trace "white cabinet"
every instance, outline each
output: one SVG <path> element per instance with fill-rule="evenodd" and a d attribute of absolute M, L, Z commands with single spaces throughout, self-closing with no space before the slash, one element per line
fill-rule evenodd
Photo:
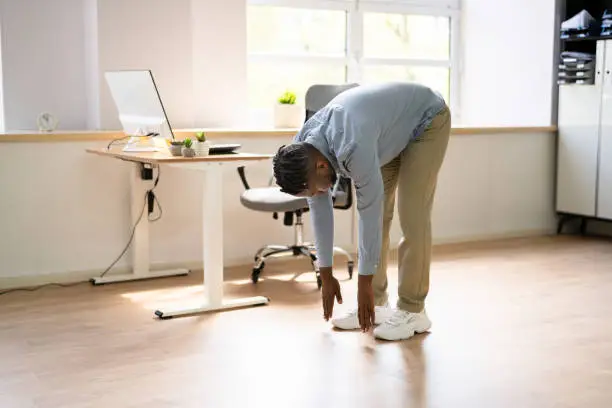
<path fill-rule="evenodd" d="M 606 40 L 605 45 L 605 63 L 603 69 L 602 105 L 601 110 L 599 140 L 598 177 L 596 216 L 599 218 L 612 219 L 612 40 Z"/>
<path fill-rule="evenodd" d="M 595 82 L 591 85 L 565 84 L 559 86 L 557 179 L 556 198 L 556 209 L 559 214 L 591 218 L 612 219 L 612 40 L 598 40 L 596 50 Z"/>
<path fill-rule="evenodd" d="M 597 169 L 599 137 L 599 123 L 601 100 L 596 88 L 590 85 L 561 85 L 559 95 L 558 143 L 557 204 L 557 211 L 565 213 L 587 216 L 595 216 L 597 181 Z"/>

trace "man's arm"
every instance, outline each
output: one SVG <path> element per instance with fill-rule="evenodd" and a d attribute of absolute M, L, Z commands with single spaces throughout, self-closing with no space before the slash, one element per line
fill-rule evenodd
<path fill-rule="evenodd" d="M 384 187 L 377 154 L 375 150 L 362 144 L 353 151 L 348 166 L 355 185 L 359 218 L 359 275 L 373 275 L 380 261 L 382 241 L 382 211 L 384 196 Z"/>
<path fill-rule="evenodd" d="M 326 195 L 324 194 L 312 197 L 308 197 L 307 200 L 311 214 L 311 223 L 315 237 L 315 244 L 317 252 L 317 259 L 320 268 L 332 266 L 333 244 L 333 235 L 334 231 L 333 220 L 333 207 L 330 192 Z M 304 142 L 308 136 L 308 132 L 305 132 L 306 127 L 303 127 L 296 135 L 293 140 L 294 143 Z M 311 131 L 312 131 L 314 118 L 309 121 Z M 316 115 L 321 115 L 324 109 L 320 109 Z"/>
<path fill-rule="evenodd" d="M 334 229 L 333 208 L 331 192 L 328 193 L 308 198 L 309 208 L 310 208 L 312 225 L 314 231 L 318 262 L 320 268 L 331 268 L 333 263 L 333 247 Z"/>

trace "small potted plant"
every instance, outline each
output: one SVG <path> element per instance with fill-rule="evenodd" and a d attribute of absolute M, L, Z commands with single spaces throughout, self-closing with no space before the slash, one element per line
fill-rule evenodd
<path fill-rule="evenodd" d="M 297 98 L 295 93 L 291 91 L 285 91 L 277 100 L 274 111 L 274 123 L 276 128 L 295 128 L 300 127 L 304 114 L 303 110 L 296 102 Z"/>
<path fill-rule="evenodd" d="M 171 140 L 169 146 L 169 150 L 172 156 L 182 156 L 182 149 L 184 145 L 184 141 L 180 140 Z"/>
<path fill-rule="evenodd" d="M 193 149 L 195 153 L 195 156 L 208 156 L 210 149 L 210 143 L 211 142 L 207 141 L 205 133 L 202 131 L 196 132 L 196 138 L 197 140 L 193 142 Z"/>
<path fill-rule="evenodd" d="M 190 138 L 186 138 L 184 141 L 184 145 L 182 148 L 182 155 L 185 157 L 193 157 L 195 156 L 195 152 L 193 148 L 192 147 L 193 142 Z"/>

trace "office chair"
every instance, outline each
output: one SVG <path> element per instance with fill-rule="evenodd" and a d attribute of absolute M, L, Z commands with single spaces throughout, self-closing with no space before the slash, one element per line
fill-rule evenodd
<path fill-rule="evenodd" d="M 238 172 L 245 189 L 240 198 L 243 206 L 255 211 L 272 212 L 274 219 L 278 219 L 278 213 L 284 213 L 283 221 L 286 226 L 295 226 L 294 241 L 292 245 L 266 245 L 257 251 L 251 277 L 252 283 L 257 283 L 267 259 L 271 258 L 291 256 L 303 256 L 309 258 L 316 276 L 318 289 L 322 288 L 322 282 L 317 262 L 315 244 L 308 242 L 304 242 L 302 215 L 309 210 L 307 199 L 290 195 L 280 191 L 280 187 L 272 186 L 273 178 L 271 178 L 267 187 L 251 188 L 247 180 L 244 166 L 239 166 Z M 357 84 L 331 85 L 321 85 L 312 85 L 306 92 L 305 99 L 306 121 L 336 96 L 348 89 L 358 86 Z M 339 176 L 333 189 L 332 200 L 335 209 L 346 210 L 352 207 L 353 201 L 353 193 L 351 180 Z M 342 248 L 335 246 L 333 250 L 334 255 L 341 254 L 347 258 L 347 266 L 349 278 L 352 279 L 354 264 L 353 256 Z"/>

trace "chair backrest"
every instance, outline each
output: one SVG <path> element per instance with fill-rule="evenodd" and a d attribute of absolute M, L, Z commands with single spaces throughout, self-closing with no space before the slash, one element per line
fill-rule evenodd
<path fill-rule="evenodd" d="M 348 84 L 316 84 L 309 87 L 305 95 L 305 107 L 306 111 L 305 120 L 306 121 L 319 110 L 325 106 L 338 95 L 347 90 L 359 86 L 357 83 L 352 83 Z"/>
<path fill-rule="evenodd" d="M 324 107 L 339 94 L 349 89 L 359 86 L 357 83 L 351 83 L 347 84 L 315 84 L 308 88 L 305 97 L 305 122 L 319 110 Z M 334 193 L 332 197 L 334 204 L 334 208 L 339 209 L 348 209 L 352 206 L 353 198 L 352 183 L 349 178 L 339 177 L 333 189 Z"/>

